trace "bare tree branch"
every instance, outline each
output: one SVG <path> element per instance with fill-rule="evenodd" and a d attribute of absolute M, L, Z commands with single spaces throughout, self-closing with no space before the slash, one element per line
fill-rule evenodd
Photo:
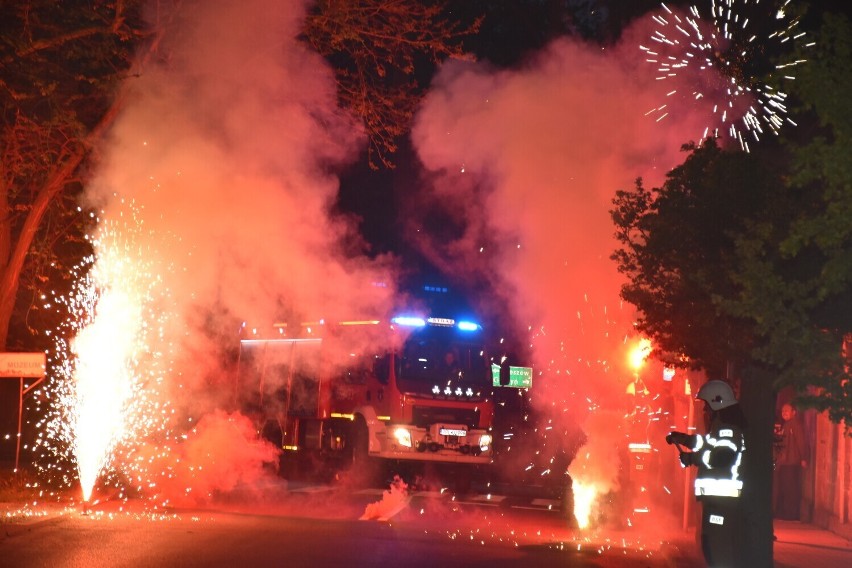
<path fill-rule="evenodd" d="M 427 2 L 419 0 L 319 0 L 314 11 L 309 14 L 304 25 L 305 40 L 318 52 L 332 62 L 338 85 L 338 95 L 342 106 L 361 118 L 369 138 L 369 159 L 371 167 L 393 167 L 392 154 L 396 151 L 398 138 L 408 131 L 414 111 L 424 91 L 417 78 L 418 73 L 448 58 L 465 56 L 461 41 L 478 30 L 482 19 L 466 24 L 451 21 L 446 14 L 446 2 L 442 0 Z"/>

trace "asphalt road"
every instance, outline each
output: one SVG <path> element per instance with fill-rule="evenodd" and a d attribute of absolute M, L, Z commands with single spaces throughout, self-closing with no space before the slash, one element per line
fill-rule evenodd
<path fill-rule="evenodd" d="M 595 529 L 586 532 L 571 528 L 548 500 L 506 498 L 498 495 L 476 494 L 462 498 L 438 491 L 401 493 L 377 490 L 355 490 L 318 485 L 287 486 L 274 483 L 240 492 L 205 508 L 154 510 L 147 504 L 103 499 L 84 512 L 79 504 L 27 507 L 7 512 L 0 531 L 0 567 L 152 567 L 285 566 L 289 567 L 358 566 L 452 567 L 565 566 L 689 566 L 694 561 L 689 540 L 656 532 Z"/>

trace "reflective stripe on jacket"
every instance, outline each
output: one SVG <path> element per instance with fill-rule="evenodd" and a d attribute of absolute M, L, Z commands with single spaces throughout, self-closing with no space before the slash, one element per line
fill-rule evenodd
<path fill-rule="evenodd" d="M 717 420 L 712 424 L 708 433 L 703 436 L 696 436 L 695 452 L 697 452 L 695 464 L 699 468 L 694 486 L 696 496 L 740 497 L 742 491 L 743 483 L 739 476 L 739 471 L 745 447 L 742 430 L 737 427 L 722 423 Z"/>

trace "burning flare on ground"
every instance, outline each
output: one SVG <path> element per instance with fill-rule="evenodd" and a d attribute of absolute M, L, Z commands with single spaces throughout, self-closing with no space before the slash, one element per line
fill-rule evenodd
<path fill-rule="evenodd" d="M 411 499 L 408 489 L 408 486 L 399 476 L 395 476 L 388 490 L 384 491 L 381 500 L 367 505 L 363 514 L 359 520 L 375 520 L 386 521 L 398 513 L 407 506 Z"/>
<path fill-rule="evenodd" d="M 574 515 L 580 529 L 585 529 L 589 526 L 593 508 L 597 495 L 598 491 L 594 483 L 582 482 L 575 480 L 572 485 L 574 502 Z"/>

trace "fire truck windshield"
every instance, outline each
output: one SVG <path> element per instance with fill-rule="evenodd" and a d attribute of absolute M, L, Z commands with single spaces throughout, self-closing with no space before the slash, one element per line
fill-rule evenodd
<path fill-rule="evenodd" d="M 397 378 L 400 390 L 404 392 L 430 395 L 441 398 L 480 398 L 491 384 L 490 370 L 483 345 L 466 340 L 449 330 L 424 330 L 408 338 L 399 359 L 397 369 Z"/>

